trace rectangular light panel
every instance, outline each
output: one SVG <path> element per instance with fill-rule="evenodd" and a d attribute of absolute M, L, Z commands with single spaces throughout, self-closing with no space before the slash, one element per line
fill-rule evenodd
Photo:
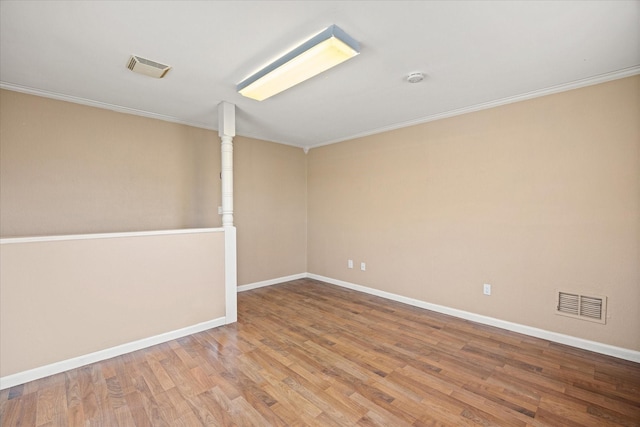
<path fill-rule="evenodd" d="M 237 87 L 238 92 L 243 96 L 260 101 L 268 98 L 335 66 L 359 54 L 359 44 L 337 26 L 332 25 L 306 42 L 240 83 Z"/>

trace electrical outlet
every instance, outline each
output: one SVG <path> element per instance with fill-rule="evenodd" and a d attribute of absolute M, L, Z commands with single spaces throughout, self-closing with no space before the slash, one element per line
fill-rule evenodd
<path fill-rule="evenodd" d="M 491 295 L 491 284 L 484 284 L 483 287 L 483 294 L 486 295 Z"/>
<path fill-rule="evenodd" d="M 366 264 L 365 262 L 361 262 L 360 267 L 361 271 L 366 271 Z"/>
<path fill-rule="evenodd" d="M 349 269 L 353 269 L 354 266 L 353 261 L 354 260 L 349 259 L 348 262 L 348 267 Z"/>

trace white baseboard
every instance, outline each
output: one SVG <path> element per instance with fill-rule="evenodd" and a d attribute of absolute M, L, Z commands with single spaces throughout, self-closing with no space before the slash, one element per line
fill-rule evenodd
<path fill-rule="evenodd" d="M 244 285 L 238 286 L 237 289 L 238 292 L 242 292 L 267 286 L 269 286 L 294 280 L 302 279 L 308 277 L 308 273 L 300 273 L 298 274 L 292 275 L 273 279 L 262 281 Z"/>
<path fill-rule="evenodd" d="M 640 363 L 640 351 L 623 348 L 562 334 L 532 327 L 502 320 L 465 311 L 430 303 L 415 299 L 355 284 L 314 274 L 308 272 L 307 277 L 357 291 L 437 312 L 483 324 L 497 327 L 507 330 L 590 351 Z"/>
<path fill-rule="evenodd" d="M 359 285 L 344 281 L 310 273 L 299 274 L 238 286 L 238 292 L 241 292 L 304 278 L 309 278 L 372 295 L 464 319 L 547 340 L 635 362 L 640 363 L 640 352 L 536 328 L 431 303 Z M 96 352 L 10 375 L 0 378 L 0 390 L 111 358 L 206 330 L 225 325 L 225 316 L 177 330 L 161 334 Z"/>
<path fill-rule="evenodd" d="M 131 342 L 70 359 L 65 360 L 0 378 L 0 390 L 4 389 L 73 369 L 145 348 L 213 328 L 225 325 L 225 317 L 222 317 L 194 325 Z"/>
<path fill-rule="evenodd" d="M 479 323 L 566 345 L 635 362 L 640 363 L 640 351 L 623 348 L 558 333 L 498 319 L 427 302 L 348 282 L 311 273 L 304 273 L 255 283 L 238 287 L 238 292 L 246 291 L 261 287 L 273 285 L 296 279 L 307 278 L 318 280 L 331 284 L 421 308 Z"/>

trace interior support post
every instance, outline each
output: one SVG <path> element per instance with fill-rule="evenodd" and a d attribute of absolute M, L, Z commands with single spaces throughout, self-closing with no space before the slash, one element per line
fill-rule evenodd
<path fill-rule="evenodd" d="M 221 163 L 222 207 L 222 223 L 223 227 L 229 226 L 233 226 L 233 146 L 232 141 L 233 137 L 228 135 L 220 135 L 221 139 Z"/>
<path fill-rule="evenodd" d="M 235 105 L 226 102 L 222 102 L 218 105 L 219 131 L 219 136 L 221 139 L 221 165 L 222 195 L 222 226 L 233 226 L 233 138 L 235 135 Z"/>
<path fill-rule="evenodd" d="M 221 184 L 222 206 L 222 225 L 224 229 L 225 239 L 225 322 L 229 324 L 237 321 L 237 263 L 236 230 L 233 224 L 233 138 L 235 134 L 235 105 L 223 101 L 218 106 L 218 129 L 221 140 Z"/>

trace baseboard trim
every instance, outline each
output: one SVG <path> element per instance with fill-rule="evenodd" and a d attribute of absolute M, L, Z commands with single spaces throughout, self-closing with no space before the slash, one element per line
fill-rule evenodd
<path fill-rule="evenodd" d="M 176 330 L 145 338 L 139 340 L 69 359 L 10 375 L 4 377 L 0 377 L 0 390 L 4 389 L 42 378 L 118 356 L 189 335 L 213 328 L 225 325 L 225 316 Z"/>
<path fill-rule="evenodd" d="M 640 352 L 633 350 L 609 345 L 519 324 L 427 302 L 360 285 L 311 273 L 302 273 L 238 286 L 238 292 L 242 292 L 299 279 L 308 278 L 391 300 L 487 325 L 501 328 L 507 330 L 607 355 L 634 362 L 640 363 Z M 121 345 L 81 356 L 10 375 L 0 378 L 0 390 L 101 361 L 206 330 L 225 325 L 225 316 L 209 321 Z"/>
<path fill-rule="evenodd" d="M 487 325 L 562 344 L 634 362 L 640 363 L 640 351 L 623 348 L 536 328 L 452 308 L 431 303 L 363 286 L 340 280 L 314 274 L 308 272 L 307 277 L 313 279 L 357 291 L 437 312 Z"/>
<path fill-rule="evenodd" d="M 269 286 L 294 280 L 302 279 L 308 277 L 308 273 L 301 273 L 293 275 L 257 282 L 253 283 L 239 286 L 237 288 L 237 292 L 243 292 L 263 287 Z"/>

